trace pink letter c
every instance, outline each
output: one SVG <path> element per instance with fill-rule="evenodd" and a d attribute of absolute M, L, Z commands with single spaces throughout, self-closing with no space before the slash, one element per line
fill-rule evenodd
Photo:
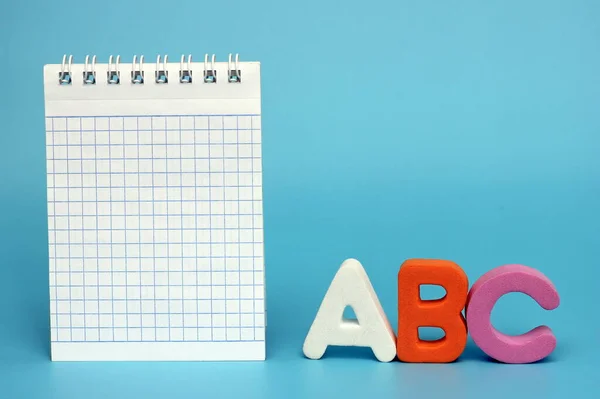
<path fill-rule="evenodd" d="M 525 293 L 534 299 L 543 309 L 550 310 L 557 308 L 560 301 L 558 293 L 552 282 L 544 275 L 535 269 L 522 265 L 515 265 L 500 266 L 488 272 L 478 279 L 469 292 L 466 305 L 466 318 L 469 332 L 476 345 L 488 355 L 496 360 L 506 363 L 531 363 L 547 357 L 556 347 L 556 339 L 550 328 L 546 326 L 539 326 L 524 334 L 516 336 L 512 336 L 501 333 L 494 328 L 490 320 L 492 309 L 499 298 L 508 293 L 513 292 Z"/>

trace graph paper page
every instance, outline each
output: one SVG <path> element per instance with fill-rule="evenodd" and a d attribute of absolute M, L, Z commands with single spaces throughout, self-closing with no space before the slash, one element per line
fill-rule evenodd
<path fill-rule="evenodd" d="M 52 359 L 57 361 L 82 360 L 263 360 L 265 356 L 265 323 L 261 137 L 259 63 L 243 63 L 245 77 L 243 83 L 189 84 L 172 83 L 160 85 L 153 81 L 137 86 L 126 80 L 112 88 L 107 83 L 85 86 L 78 80 L 77 65 L 73 65 L 73 84 L 66 86 L 58 85 L 59 64 L 45 67 L 49 255 Z M 227 63 L 217 65 L 225 77 Z M 174 77 L 180 64 L 171 64 Z M 150 77 L 154 72 L 151 64 L 145 74 Z M 98 77 L 106 66 L 97 65 Z"/>

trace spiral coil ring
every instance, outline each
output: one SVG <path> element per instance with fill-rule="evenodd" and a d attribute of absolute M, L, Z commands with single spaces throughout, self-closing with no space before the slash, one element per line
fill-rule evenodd
<path fill-rule="evenodd" d="M 84 84 L 96 84 L 96 74 L 95 70 L 96 62 L 96 56 L 94 55 L 92 59 L 91 66 L 89 66 L 89 54 L 85 59 L 84 69 L 83 74 L 83 80 Z M 87 69 L 90 68 L 89 70 Z"/>
<path fill-rule="evenodd" d="M 143 84 L 144 82 L 144 71 L 143 69 L 144 57 L 142 54 L 140 57 L 139 63 L 137 63 L 137 57 L 138 56 L 134 55 L 132 65 L 131 78 L 131 82 L 134 84 Z M 136 68 L 137 65 L 137 70 Z"/>
<path fill-rule="evenodd" d="M 209 64 L 208 54 L 205 54 L 204 65 L 204 82 L 207 83 L 216 83 L 217 79 L 216 70 L 214 69 L 215 55 L 213 54 L 210 62 Z"/>
<path fill-rule="evenodd" d="M 168 83 L 168 71 L 166 66 L 168 62 L 168 57 L 166 54 L 162 62 L 162 68 L 160 68 L 160 64 L 161 58 L 159 54 L 157 57 L 155 73 L 155 82 L 160 84 L 164 83 Z"/>
<path fill-rule="evenodd" d="M 119 68 L 120 60 L 120 56 L 116 56 L 116 60 L 113 64 L 113 58 L 112 54 L 109 58 L 107 74 L 107 80 L 108 84 L 120 84 L 120 72 Z"/>
<path fill-rule="evenodd" d="M 229 54 L 228 65 L 228 81 L 232 83 L 240 83 L 241 81 L 241 72 L 239 68 L 239 57 L 236 53 L 235 61 L 236 62 L 232 63 L 232 56 L 233 55 Z"/>
<path fill-rule="evenodd" d="M 67 56 L 65 55 L 64 54 L 61 66 L 61 72 L 59 72 L 59 84 L 64 84 L 66 85 L 71 84 L 72 80 L 71 73 L 73 60 L 73 56 L 71 54 L 68 59 L 68 65 L 67 62 Z"/>
<path fill-rule="evenodd" d="M 180 83 L 192 83 L 192 71 L 190 67 L 191 61 L 192 63 L 192 58 L 191 54 L 189 55 L 188 56 L 187 62 L 184 69 L 184 61 L 185 57 L 183 54 L 181 57 L 180 66 L 180 70 L 179 75 Z"/>
<path fill-rule="evenodd" d="M 110 85 L 118 85 L 122 84 L 120 65 L 122 57 L 110 55 L 106 69 L 106 83 Z M 87 55 L 83 66 L 83 85 L 95 85 L 99 83 L 99 78 L 97 74 L 97 59 L 96 55 L 91 56 Z M 182 55 L 179 64 L 179 69 L 176 80 L 181 84 L 191 84 L 195 82 L 193 78 L 192 55 Z M 144 56 L 134 55 L 131 65 L 130 83 L 136 85 L 147 84 L 144 69 Z M 167 54 L 162 57 L 158 54 L 154 71 L 154 84 L 170 84 Z M 217 83 L 217 71 L 215 67 L 216 59 L 215 55 L 205 54 L 204 59 L 201 83 Z M 229 54 L 227 65 L 227 83 L 241 83 L 242 77 L 238 54 Z M 58 78 L 59 85 L 73 85 L 72 67 L 73 63 L 73 56 L 64 54 Z M 174 68 L 171 64 L 171 73 Z"/>

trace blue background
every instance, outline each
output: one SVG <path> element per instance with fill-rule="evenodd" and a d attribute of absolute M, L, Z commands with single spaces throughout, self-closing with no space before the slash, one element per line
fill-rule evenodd
<path fill-rule="evenodd" d="M 389 1 L 189 1 L 58 2 L 2 0 L 0 19 L 1 100 L 0 168 L 2 172 L 0 258 L 0 398 L 79 398 L 356 397 L 391 395 L 395 397 L 472 396 L 488 391 L 491 397 L 539 395 L 554 397 L 576 396 L 600 388 L 594 361 L 599 356 L 597 298 L 600 250 L 600 4 L 597 0 Z M 260 363 L 50 363 L 49 358 L 49 318 L 43 85 L 42 65 L 59 62 L 65 52 L 81 62 L 87 54 L 96 54 L 101 62 L 118 53 L 128 63 L 134 54 L 179 56 L 191 52 L 196 60 L 211 52 L 223 61 L 229 52 L 239 52 L 242 59 L 262 62 L 265 215 L 268 304 L 268 361 Z M 471 342 L 458 363 L 437 365 L 378 363 L 367 348 L 331 348 L 320 362 L 303 358 L 302 343 L 326 289 L 341 262 L 352 256 L 362 261 L 392 324 L 396 327 L 396 273 L 402 261 L 414 257 L 450 259 L 462 265 L 472 283 L 487 270 L 506 263 L 522 263 L 539 269 L 555 283 L 561 296 L 561 307 L 548 313 L 523 294 L 511 294 L 501 299 L 493 312 L 493 321 L 503 333 L 522 333 L 539 324 L 548 324 L 558 336 L 558 348 L 545 362 L 529 365 L 505 365 L 492 362 Z"/>

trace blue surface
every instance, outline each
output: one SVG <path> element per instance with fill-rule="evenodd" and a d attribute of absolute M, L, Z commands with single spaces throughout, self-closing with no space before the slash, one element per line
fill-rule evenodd
<path fill-rule="evenodd" d="M 576 397 L 600 388 L 594 362 L 599 354 L 600 323 L 594 296 L 598 290 L 600 239 L 600 2 L 595 0 L 391 1 L 304 2 L 264 1 L 192 2 L 137 1 L 65 3 L 3 0 L 0 15 L 1 104 L 0 167 L 2 171 L 0 271 L 0 398 L 260 398 L 374 397 L 385 394 L 408 398 L 438 395 L 474 397 L 489 390 L 491 397 Z M 52 364 L 49 360 L 49 314 L 42 64 L 59 62 L 64 52 L 81 61 L 89 53 L 104 61 L 113 53 L 129 61 L 134 54 L 202 57 L 206 51 L 224 60 L 228 52 L 239 52 L 243 60 L 262 61 L 268 326 L 268 360 L 263 363 L 96 363 Z M 396 326 L 396 273 L 401 262 L 410 257 L 448 258 L 459 263 L 473 282 L 487 270 L 506 263 L 522 263 L 539 269 L 555 282 L 563 301 L 558 309 L 547 313 L 525 295 L 511 294 L 501 299 L 493 314 L 494 324 L 505 333 L 521 333 L 543 322 L 553 328 L 559 340 L 558 349 L 544 362 L 531 365 L 503 365 L 489 361 L 471 342 L 458 363 L 437 365 L 379 364 L 368 350 L 331 348 L 322 361 L 306 360 L 301 353 L 302 342 L 328 285 L 343 259 L 354 256 L 364 264 L 392 324 Z"/>

